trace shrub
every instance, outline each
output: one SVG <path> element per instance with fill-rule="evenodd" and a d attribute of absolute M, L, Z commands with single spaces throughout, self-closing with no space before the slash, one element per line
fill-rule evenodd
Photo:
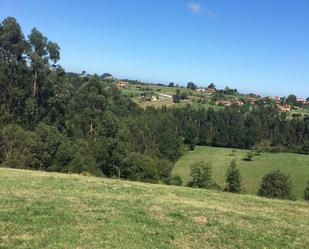
<path fill-rule="evenodd" d="M 271 148 L 271 141 L 269 140 L 261 140 L 261 141 L 257 143 L 253 146 L 253 150 L 254 150 L 259 153 L 264 152 L 269 152 Z"/>
<path fill-rule="evenodd" d="M 189 94 L 187 92 L 183 92 L 182 94 L 181 92 L 181 99 L 188 99 L 189 98 Z"/>
<path fill-rule="evenodd" d="M 304 199 L 307 201 L 309 201 L 309 182 L 308 180 L 306 188 L 304 192 Z"/>
<path fill-rule="evenodd" d="M 189 187 L 202 188 L 210 189 L 213 188 L 217 187 L 217 184 L 213 181 L 212 176 L 212 168 L 211 163 L 206 163 L 203 161 L 199 161 L 194 163 L 191 165 L 191 171 L 190 175 L 192 179 L 188 184 Z"/>
<path fill-rule="evenodd" d="M 183 182 L 180 176 L 176 175 L 178 176 L 174 176 L 163 178 L 162 180 L 164 184 L 169 185 L 182 186 Z"/>
<path fill-rule="evenodd" d="M 247 156 L 243 159 L 246 161 L 252 161 L 254 156 L 254 153 L 251 151 L 250 150 L 247 154 Z"/>
<path fill-rule="evenodd" d="M 242 191 L 241 180 L 240 172 L 237 166 L 236 159 L 232 160 L 230 166 L 227 171 L 226 176 L 226 183 L 227 185 L 224 191 L 235 193 L 239 193 Z"/>
<path fill-rule="evenodd" d="M 290 176 L 287 175 L 283 173 L 279 170 L 275 170 L 275 171 L 265 175 L 262 180 L 259 191 L 258 190 L 258 195 L 270 198 L 285 199 L 291 199 L 291 192 L 292 184 L 291 186 Z"/>
<path fill-rule="evenodd" d="M 231 154 L 228 155 L 232 156 L 235 156 L 237 151 L 236 149 L 232 149 L 232 150 Z"/>
<path fill-rule="evenodd" d="M 181 96 L 180 91 L 178 88 L 176 91 L 176 94 L 172 96 L 174 104 L 175 103 L 179 103 L 181 99 Z"/>

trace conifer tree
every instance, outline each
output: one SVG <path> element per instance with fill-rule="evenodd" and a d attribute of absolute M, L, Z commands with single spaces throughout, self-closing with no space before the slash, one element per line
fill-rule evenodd
<path fill-rule="evenodd" d="M 241 180 L 240 172 L 237 166 L 237 163 L 235 159 L 234 158 L 231 162 L 230 166 L 227 171 L 226 176 L 226 181 L 227 187 L 226 185 L 225 191 L 235 193 L 239 193 L 242 191 Z"/>

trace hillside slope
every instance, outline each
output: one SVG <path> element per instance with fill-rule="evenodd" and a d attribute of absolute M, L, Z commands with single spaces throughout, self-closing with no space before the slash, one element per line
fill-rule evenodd
<path fill-rule="evenodd" d="M 147 184 L 82 176 L 8 169 L 0 168 L 0 248 L 265 248 L 309 248 L 309 204 L 304 202 L 296 202 L 272 200 L 246 195 L 236 195 L 225 193 L 195 189 Z"/>
<path fill-rule="evenodd" d="M 220 148 L 201 146 L 197 146 L 194 151 L 192 151 L 184 155 L 176 164 L 172 173 L 175 175 L 180 175 L 184 181 L 185 185 L 190 179 L 190 166 L 194 161 L 203 160 L 212 162 L 214 177 L 217 183 L 223 188 L 225 183 L 225 177 L 226 171 L 229 166 L 232 159 L 236 157 L 242 176 L 243 183 L 247 193 L 256 194 L 263 176 L 268 173 L 276 169 L 280 169 L 285 173 L 290 175 L 291 177 L 293 187 L 292 192 L 294 198 L 301 199 L 303 198 L 303 194 L 306 184 L 309 179 L 309 155 L 304 155 L 289 153 L 263 153 L 259 156 L 255 156 L 251 162 L 242 160 L 246 157 L 248 150 L 237 150 L 235 156 L 231 156 L 232 149 L 228 148 Z"/>

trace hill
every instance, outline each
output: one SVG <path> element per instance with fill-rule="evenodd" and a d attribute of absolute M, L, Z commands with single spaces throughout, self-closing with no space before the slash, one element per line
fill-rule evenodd
<path fill-rule="evenodd" d="M 248 195 L 235 195 L 227 193 L 187 188 L 148 184 L 75 175 L 71 175 L 0 168 L 0 248 L 7 248 L 187 248 L 309 248 L 309 204 L 301 201 L 296 202 L 265 199 Z"/>
<path fill-rule="evenodd" d="M 248 150 L 237 150 L 235 156 L 242 175 L 244 186 L 247 192 L 251 194 L 256 194 L 262 178 L 265 174 L 277 169 L 279 169 L 286 173 L 290 174 L 293 185 L 293 189 L 292 193 L 295 198 L 301 199 L 307 182 L 309 179 L 309 155 L 304 155 L 289 153 L 263 153 L 260 155 L 254 157 L 253 161 L 246 161 L 242 160 L 246 157 Z M 231 161 L 234 157 L 232 155 L 232 149 L 226 148 L 219 148 L 199 146 L 192 151 L 183 156 L 176 164 L 173 170 L 173 175 L 180 175 L 184 181 L 185 185 L 190 179 L 190 165 L 194 162 L 200 160 L 204 160 L 212 162 L 214 176 L 216 181 L 220 186 L 224 187 L 224 177 Z"/>

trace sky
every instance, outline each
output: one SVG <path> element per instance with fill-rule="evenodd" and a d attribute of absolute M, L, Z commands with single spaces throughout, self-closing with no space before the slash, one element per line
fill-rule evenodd
<path fill-rule="evenodd" d="M 34 26 L 51 40 L 57 42 L 61 48 L 61 64 L 66 70 L 79 73 L 84 70 L 88 73 L 96 73 L 100 75 L 107 72 L 118 78 L 126 78 L 158 83 L 174 82 L 184 86 L 189 80 L 200 86 L 206 86 L 213 81 L 218 88 L 231 87 L 245 93 L 252 92 L 263 95 L 276 95 L 285 96 L 292 93 L 302 97 L 309 97 L 309 0 L 163 0 L 89 0 L 85 1 L 45 0 L 0 0 L 0 20 L 13 15 L 20 24 L 26 37 Z"/>

